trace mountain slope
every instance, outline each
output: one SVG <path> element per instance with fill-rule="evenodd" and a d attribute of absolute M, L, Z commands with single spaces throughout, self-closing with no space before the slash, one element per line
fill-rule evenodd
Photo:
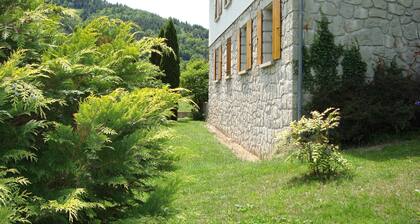
<path fill-rule="evenodd" d="M 93 18 L 99 16 L 107 16 L 111 18 L 117 18 L 126 21 L 132 21 L 141 27 L 140 36 L 156 36 L 159 32 L 160 29 L 166 21 L 166 19 L 152 13 L 143 10 L 135 9 L 119 4 L 112 4 L 102 0 L 48 0 L 49 2 L 71 8 L 80 9 L 80 14 L 83 19 Z M 173 19 L 177 30 L 180 47 L 180 55 L 183 60 L 186 61 L 197 57 L 206 59 L 208 56 L 208 30 L 198 25 L 193 25 Z"/>

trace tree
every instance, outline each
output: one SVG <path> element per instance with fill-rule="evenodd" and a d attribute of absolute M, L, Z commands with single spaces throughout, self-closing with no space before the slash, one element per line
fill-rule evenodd
<path fill-rule="evenodd" d="M 194 119 L 204 119 L 204 104 L 208 99 L 208 79 L 209 67 L 208 62 L 202 59 L 194 59 L 187 63 L 185 68 L 181 75 L 181 87 L 191 90 L 193 101 L 199 106 L 198 111 L 193 113 Z"/>
<path fill-rule="evenodd" d="M 173 23 L 172 18 L 165 24 L 164 29 L 164 36 L 163 36 L 166 40 L 166 45 L 173 50 L 173 54 L 163 54 L 161 58 L 160 67 L 162 71 L 165 75 L 162 79 L 162 82 L 169 84 L 171 88 L 178 88 L 180 83 L 180 68 L 179 47 L 177 35 L 177 32 Z"/>
<path fill-rule="evenodd" d="M 150 59 L 150 62 L 155 65 L 158 66 L 160 66 L 161 62 L 161 53 L 160 55 L 161 49 L 157 46 L 153 48 L 155 51 L 156 52 L 152 52 Z M 163 26 L 160 30 L 159 35 L 158 37 L 160 38 L 164 38 L 164 31 Z"/>
<path fill-rule="evenodd" d="M 313 76 L 311 81 L 311 85 L 304 85 L 312 90 L 312 105 L 310 105 L 310 110 L 315 110 L 322 111 L 330 107 L 340 107 L 334 103 L 337 102 L 338 91 L 340 86 L 340 78 L 337 69 L 342 52 L 342 47 L 335 44 L 334 40 L 334 36 L 330 31 L 328 27 L 330 23 L 325 15 L 321 19 L 318 23 L 318 29 L 313 42 L 309 50 L 311 68 L 313 72 Z"/>

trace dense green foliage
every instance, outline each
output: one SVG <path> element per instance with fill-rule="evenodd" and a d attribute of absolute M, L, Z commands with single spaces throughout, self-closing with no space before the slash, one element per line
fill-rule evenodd
<path fill-rule="evenodd" d="M 165 44 L 173 50 L 173 54 L 162 54 L 160 58 L 160 63 L 159 67 L 164 74 L 161 79 L 163 83 L 169 84 L 170 88 L 178 88 L 180 83 L 180 66 L 179 47 L 178 43 L 177 32 L 172 21 L 173 20 L 168 20 L 168 21 L 163 28 L 163 33 L 162 31 L 163 36 L 159 38 L 165 39 Z"/>
<path fill-rule="evenodd" d="M 204 103 L 208 101 L 208 83 L 209 79 L 208 75 L 209 71 L 209 67 L 208 63 L 204 60 L 200 59 L 195 59 L 197 60 L 192 60 L 186 64 L 185 68 L 181 75 L 181 87 L 187 89 L 191 91 L 193 101 L 198 105 L 198 111 L 193 111 L 193 119 L 204 119 Z"/>
<path fill-rule="evenodd" d="M 322 113 L 315 111 L 311 113 L 312 118 L 307 118 L 304 116 L 298 121 L 292 122 L 289 130 L 284 133 L 279 145 L 279 150 L 283 152 L 285 145 L 286 147 L 291 146 L 291 156 L 296 158 L 303 162 L 308 163 L 311 174 L 320 177 L 328 177 L 339 173 L 342 171 L 346 171 L 350 168 L 350 164 L 342 156 L 339 152 L 339 147 L 331 143 L 330 134 L 331 131 L 339 126 L 340 119 L 339 110 L 331 108 Z"/>
<path fill-rule="evenodd" d="M 308 86 L 313 97 L 311 104 L 315 105 L 309 107 L 321 111 L 332 106 L 335 107 L 338 105 L 333 105 L 337 100 L 337 92 L 340 85 L 340 80 L 337 69 L 339 63 L 341 52 L 341 47 L 336 45 L 334 42 L 334 36 L 328 29 L 329 21 L 324 15 L 318 23 L 318 28 L 313 43 L 310 48 L 308 54 L 314 56 L 310 58 L 308 68 L 310 67 L 314 75 L 305 77 L 310 80 L 311 85 Z"/>
<path fill-rule="evenodd" d="M 137 9 L 133 9 L 127 6 L 119 4 L 110 4 L 103 0 L 50 0 L 53 2 L 69 7 L 79 9 L 83 9 L 82 14 L 83 18 L 93 18 L 101 16 L 106 16 L 111 18 L 120 19 L 124 21 L 131 21 L 138 25 L 142 29 L 138 32 L 140 37 L 149 36 L 158 36 L 161 27 L 163 27 L 167 20 L 159 16 L 152 13 Z M 180 56 L 183 60 L 187 61 L 193 58 L 202 58 L 206 59 L 208 56 L 208 30 L 198 25 L 193 25 L 174 19 L 172 19 L 178 34 L 180 49 Z"/>
<path fill-rule="evenodd" d="M 334 38 L 328 28 L 328 20 L 324 17 L 319 23 L 319 28 L 314 42 L 305 56 L 305 68 L 304 87 L 311 96 L 311 100 L 306 106 L 307 111 L 317 110 L 322 111 L 330 107 L 340 108 L 342 118 L 340 127 L 336 133 L 338 138 L 344 143 L 352 144 L 365 142 L 376 136 L 410 130 L 413 123 L 416 108 L 415 103 L 420 95 L 420 83 L 415 81 L 413 77 L 405 75 L 404 71 L 398 68 L 394 62 L 389 65 L 379 58 L 373 80 L 369 80 L 366 73 L 367 65 L 363 60 L 356 42 L 351 46 L 343 47 L 335 45 Z M 338 74 L 337 69 L 341 59 L 342 74 Z"/>
<path fill-rule="evenodd" d="M 172 157 L 169 147 L 163 145 L 168 136 L 164 126 L 173 109 L 181 98 L 179 94 L 163 86 L 157 77 L 162 75 L 158 67 L 148 61 L 156 46 L 168 55 L 171 51 L 165 44 L 165 40 L 160 38 L 143 38 L 138 41 L 132 31 L 135 24 L 99 17 L 85 24 L 76 26 L 71 33 L 61 22 L 75 17 L 73 12 L 57 6 L 45 4 L 40 0 L 18 1 L 11 1 L 2 5 L 6 17 L 0 17 L 0 23 L 3 28 L 8 24 L 19 26 L 18 31 L 12 28 L 12 39 L 5 35 L 2 41 L 6 47 L 1 48 L 0 81 L 0 190 L 0 223 L 107 223 L 122 218 L 128 210 L 142 205 L 147 197 L 155 188 L 152 180 L 171 168 Z"/>

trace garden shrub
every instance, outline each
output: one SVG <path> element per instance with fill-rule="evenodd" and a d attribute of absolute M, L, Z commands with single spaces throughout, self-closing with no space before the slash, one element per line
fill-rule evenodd
<path fill-rule="evenodd" d="M 185 70 L 181 73 L 181 87 L 190 90 L 192 95 L 192 99 L 198 106 L 198 110 L 193 112 L 193 118 L 199 120 L 204 119 L 204 103 L 208 101 L 208 78 L 209 68 L 208 64 L 205 60 L 199 59 L 194 59 L 187 63 Z"/>
<path fill-rule="evenodd" d="M 369 81 L 366 73 L 368 65 L 363 60 L 356 40 L 352 45 L 344 47 L 335 45 L 334 38 L 328 28 L 328 21 L 325 16 L 318 23 L 318 30 L 314 41 L 309 50 L 305 55 L 305 70 L 304 85 L 305 91 L 312 97 L 306 105 L 306 111 L 322 111 L 330 107 L 340 108 L 342 120 L 339 128 L 331 133 L 336 139 L 346 144 L 358 144 L 370 141 L 374 137 L 386 134 L 400 133 L 410 129 L 414 123 L 415 113 L 416 108 L 415 103 L 420 95 L 419 83 L 412 76 L 408 75 L 393 62 L 389 65 L 379 58 L 377 64 L 373 80 Z M 338 74 L 337 67 L 340 63 L 342 67 L 342 74 Z"/>
<path fill-rule="evenodd" d="M 308 163 L 311 174 L 320 177 L 327 177 L 344 171 L 348 171 L 350 167 L 349 163 L 339 152 L 339 147 L 331 143 L 330 136 L 330 131 L 338 127 L 340 119 L 339 110 L 331 108 L 321 113 L 316 111 L 312 111 L 310 119 L 303 116 L 301 120 L 292 122 L 288 131 L 284 133 L 280 141 L 279 148 L 280 151 L 285 150 L 288 146 L 291 147 L 291 156 L 298 159 L 303 162 Z"/>
<path fill-rule="evenodd" d="M 90 21 L 75 28 L 74 32 L 68 33 L 65 16 L 75 16 L 60 7 L 47 5 L 39 0 L 7 1 L 0 8 L 7 16 L 0 17 L 0 32 L 5 33 L 4 23 L 19 27 L 19 33 L 14 28 L 10 30 L 16 38 L 5 37 L 0 44 L 8 49 L 0 48 L 0 162 L 0 223 L 109 223 L 125 218 L 127 208 L 142 206 L 146 197 L 155 190 L 153 179 L 171 169 L 173 159 L 170 147 L 163 145 L 169 135 L 165 129 L 166 118 L 172 115 L 172 110 L 182 98 L 180 94 L 165 87 L 157 78 L 162 72 L 148 60 L 156 45 L 164 51 L 170 51 L 161 38 L 144 38 L 137 41 L 133 32 L 133 24 L 101 17 Z"/>
<path fill-rule="evenodd" d="M 304 85 L 310 92 L 312 96 L 308 106 L 309 111 L 316 110 L 322 111 L 330 107 L 336 107 L 340 106 L 335 104 L 340 101 L 337 98 L 341 80 L 337 70 L 342 52 L 342 47 L 335 44 L 334 39 L 334 35 L 328 30 L 329 21 L 324 15 L 318 23 L 318 31 L 315 36 L 313 43 L 310 47 L 306 55 L 311 55 L 309 61 L 309 65 L 304 65 L 311 69 L 312 73 L 305 71 L 305 79 L 308 80 Z"/>

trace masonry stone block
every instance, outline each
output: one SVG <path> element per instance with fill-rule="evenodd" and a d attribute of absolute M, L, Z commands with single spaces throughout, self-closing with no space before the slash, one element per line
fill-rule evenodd
<path fill-rule="evenodd" d="M 275 136 L 281 131 L 287 128 L 296 115 L 296 77 L 294 62 L 297 58 L 298 52 L 298 0 L 283 0 L 282 59 L 273 62 L 271 66 L 262 69 L 257 65 L 256 56 L 257 35 L 253 31 L 253 68 L 245 74 L 239 76 L 236 67 L 237 62 L 236 37 L 237 30 L 250 18 L 254 19 L 253 27 L 256 31 L 256 12 L 262 8 L 260 3 L 268 0 L 256 0 L 210 47 L 210 52 L 218 46 L 225 44 L 227 38 L 232 37 L 232 78 L 216 82 L 212 80 L 213 74 L 212 68 L 210 70 L 208 123 L 215 127 L 248 150 L 263 157 L 271 153 L 275 144 Z M 337 43 L 347 45 L 357 39 L 363 59 L 368 65 L 367 72 L 369 77 L 373 77 L 375 62 L 379 56 L 389 61 L 394 59 L 402 68 L 407 68 L 420 42 L 420 0 L 306 0 L 305 15 L 306 30 L 305 35 L 305 44 L 310 45 L 313 41 L 316 30 L 316 23 L 321 17 L 320 8 L 330 21 L 329 28 L 335 36 Z M 213 54 L 209 53 L 210 65 L 214 61 Z M 223 54 L 223 60 L 226 61 L 226 50 Z M 420 63 L 414 67 L 420 69 Z"/>

